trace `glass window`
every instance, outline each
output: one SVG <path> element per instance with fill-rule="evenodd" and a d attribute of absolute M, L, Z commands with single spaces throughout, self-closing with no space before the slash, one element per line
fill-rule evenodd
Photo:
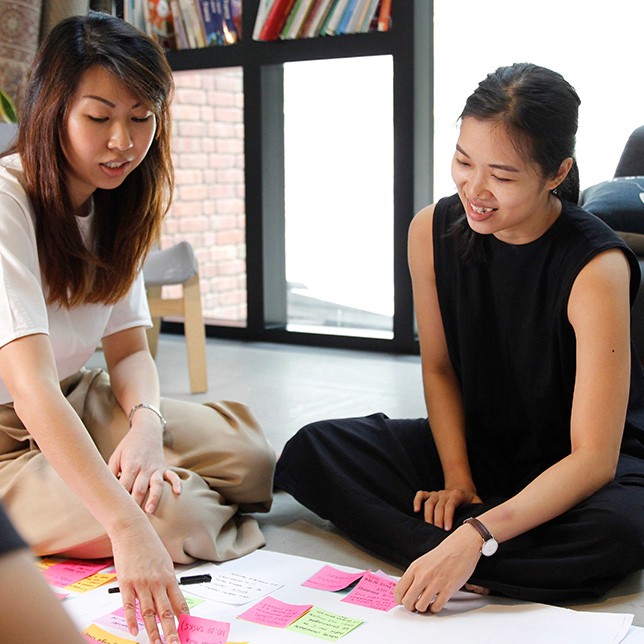
<path fill-rule="evenodd" d="M 391 56 L 370 57 L 288 63 L 284 65 L 285 195 L 285 240 L 288 330 L 393 338 L 393 67 Z"/>
<path fill-rule="evenodd" d="M 577 157 L 580 170 L 581 188 L 612 178 L 625 142 L 632 131 L 643 124 L 644 85 L 640 73 L 644 4 L 639 0 L 618 0 L 609 4 L 602 0 L 588 0 L 583 4 L 558 0 L 542 0 L 536 5 L 523 5 L 515 0 L 489 0 L 485 2 L 458 2 L 434 1 L 435 100 L 434 199 L 454 192 L 450 174 L 450 164 L 457 135 L 456 122 L 466 98 L 486 75 L 498 67 L 516 62 L 532 62 L 558 71 L 575 87 L 582 101 L 577 142 Z"/>
<path fill-rule="evenodd" d="M 246 277 L 243 94 L 243 76 L 241 67 L 175 72 L 175 96 L 171 107 L 173 122 L 172 152 L 175 169 L 175 192 L 172 206 L 164 222 L 162 246 L 167 247 L 186 239 L 193 245 L 199 264 L 203 311 L 206 323 L 234 326 L 246 326 Z"/>

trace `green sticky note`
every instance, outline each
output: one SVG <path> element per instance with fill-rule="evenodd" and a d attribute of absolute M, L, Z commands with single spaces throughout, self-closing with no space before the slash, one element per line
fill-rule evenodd
<path fill-rule="evenodd" d="M 294 631 L 328 641 L 336 641 L 338 640 L 363 623 L 363 620 L 348 617 L 332 613 L 328 611 L 318 608 L 313 608 L 286 628 L 289 630 Z"/>
<path fill-rule="evenodd" d="M 204 599 L 188 595 L 184 595 L 185 600 L 188 605 L 189 609 L 191 609 L 205 601 Z"/>

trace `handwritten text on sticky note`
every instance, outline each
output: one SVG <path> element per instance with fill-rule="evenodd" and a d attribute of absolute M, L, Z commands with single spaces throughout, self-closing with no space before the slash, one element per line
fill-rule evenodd
<path fill-rule="evenodd" d="M 257 600 L 278 589 L 281 585 L 276 583 L 254 578 L 234 572 L 213 575 L 210 582 L 190 586 L 188 593 L 209 600 L 232 604 L 242 604 Z"/>
<path fill-rule="evenodd" d="M 98 642 L 104 644 L 136 644 L 136 640 L 127 639 L 110 633 L 92 623 L 83 633 L 84 639 L 89 642 Z"/>
<path fill-rule="evenodd" d="M 96 573 L 67 586 L 66 589 L 72 591 L 80 593 L 87 592 L 115 580 L 117 576 L 113 573 Z"/>
<path fill-rule="evenodd" d="M 363 623 L 362 620 L 335 614 L 319 608 L 313 608 L 308 612 L 295 622 L 288 626 L 287 630 L 293 631 L 328 641 L 336 641 L 344 636 Z"/>
<path fill-rule="evenodd" d="M 342 599 L 341 601 L 379 610 L 384 611 L 389 611 L 397 605 L 393 592 L 396 585 L 396 581 L 387 577 L 375 574 L 371 572 L 366 572 L 351 593 Z"/>
<path fill-rule="evenodd" d="M 280 628 L 284 628 L 300 617 L 311 609 L 312 605 L 296 605 L 282 602 L 269 596 L 238 616 L 238 618 L 260 624 Z"/>
<path fill-rule="evenodd" d="M 363 576 L 365 572 L 346 572 L 328 565 L 326 565 L 301 585 L 308 587 L 322 590 L 333 591 L 339 591 L 347 588 Z"/>
<path fill-rule="evenodd" d="M 111 563 L 111 559 L 105 560 L 82 560 L 68 559 L 49 566 L 42 571 L 43 574 L 49 583 L 58 587 L 64 588 L 90 576 L 104 569 Z"/>
<path fill-rule="evenodd" d="M 226 644 L 231 624 L 210 619 L 197 617 L 185 614 L 179 616 L 178 632 L 181 644 Z"/>
<path fill-rule="evenodd" d="M 129 632 L 124 608 L 121 607 L 112 612 L 95 619 L 94 621 L 99 624 L 127 632 Z M 136 614 L 136 618 L 139 629 L 145 629 L 145 625 L 137 603 Z"/>

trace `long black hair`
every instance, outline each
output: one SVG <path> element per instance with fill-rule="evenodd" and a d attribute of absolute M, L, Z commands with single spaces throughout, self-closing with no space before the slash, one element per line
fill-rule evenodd
<path fill-rule="evenodd" d="M 516 143 L 525 156 L 539 167 L 544 178 L 549 179 L 556 175 L 564 158 L 573 158 L 573 164 L 565 179 L 554 191 L 561 199 L 577 203 L 579 196 L 579 175 L 575 157 L 575 148 L 580 100 L 575 90 L 560 74 L 549 69 L 528 63 L 516 63 L 510 66 L 501 67 L 486 77 L 468 98 L 459 119 L 470 117 L 485 121 L 496 121 L 504 125 L 515 138 Z M 482 258 L 481 236 L 469 227 L 462 207 L 459 203 L 462 215 L 452 229 L 464 254 L 470 258 Z"/>

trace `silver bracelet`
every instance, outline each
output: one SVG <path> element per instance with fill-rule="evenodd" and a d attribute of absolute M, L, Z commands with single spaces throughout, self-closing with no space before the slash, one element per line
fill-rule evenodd
<path fill-rule="evenodd" d="M 132 424 L 132 419 L 136 411 L 142 408 L 148 409 L 156 414 L 161 422 L 162 428 L 165 431 L 167 424 L 166 420 L 158 409 L 152 405 L 147 403 L 140 403 L 133 406 L 130 411 L 128 417 L 128 421 L 131 428 Z"/>

